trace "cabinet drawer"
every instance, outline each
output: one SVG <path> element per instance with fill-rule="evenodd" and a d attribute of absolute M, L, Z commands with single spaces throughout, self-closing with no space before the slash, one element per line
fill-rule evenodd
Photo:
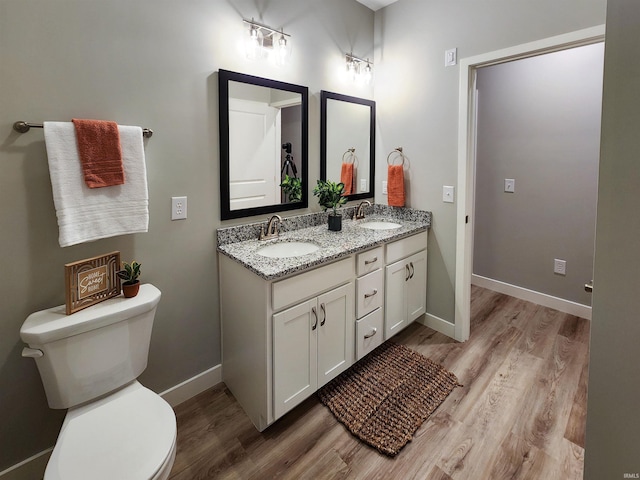
<path fill-rule="evenodd" d="M 356 279 L 356 317 L 361 318 L 383 305 L 384 293 L 384 277 L 382 268 Z"/>
<path fill-rule="evenodd" d="M 317 268 L 283 280 L 277 281 L 272 284 L 272 308 L 274 312 L 278 311 L 283 308 L 290 306 L 317 295 L 334 287 L 345 283 L 351 280 L 354 276 L 354 257 L 352 256 L 328 265 Z"/>
<path fill-rule="evenodd" d="M 419 251 L 427 248 L 427 231 L 390 243 L 386 245 L 386 264 L 390 264 Z"/>
<path fill-rule="evenodd" d="M 384 247 L 380 246 L 357 255 L 357 275 L 360 276 L 378 269 L 384 265 Z"/>
<path fill-rule="evenodd" d="M 356 322 L 356 356 L 358 360 L 368 354 L 383 342 L 383 309 L 379 308 Z"/>

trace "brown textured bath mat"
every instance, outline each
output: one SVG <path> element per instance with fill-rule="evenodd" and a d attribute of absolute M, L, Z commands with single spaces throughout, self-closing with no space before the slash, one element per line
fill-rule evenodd
<path fill-rule="evenodd" d="M 386 342 L 319 390 L 318 395 L 322 403 L 330 409 L 336 418 L 348 428 L 353 435 L 387 455 L 394 456 L 412 439 L 414 433 L 459 383 L 455 375 L 422 355 L 402 345 Z"/>

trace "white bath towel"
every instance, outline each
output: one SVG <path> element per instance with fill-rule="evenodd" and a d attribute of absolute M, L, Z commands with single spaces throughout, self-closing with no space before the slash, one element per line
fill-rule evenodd
<path fill-rule="evenodd" d="M 59 229 L 59 243 L 62 247 L 114 236 L 148 231 L 148 193 L 142 129 L 136 126 L 119 126 L 125 181 L 123 185 L 92 189 L 88 188 L 84 180 L 82 166 L 79 157 L 74 127 L 71 122 L 44 122 L 44 133 L 54 200 Z"/>

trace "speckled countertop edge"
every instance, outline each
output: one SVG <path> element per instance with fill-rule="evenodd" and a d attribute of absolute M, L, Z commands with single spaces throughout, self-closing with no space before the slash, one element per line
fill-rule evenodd
<path fill-rule="evenodd" d="M 380 205 L 375 205 L 366 209 L 367 215 L 364 220 L 350 220 L 349 209 L 342 209 L 343 218 L 342 231 L 338 232 L 329 231 L 326 222 L 327 213 L 317 213 L 285 218 L 278 239 L 263 241 L 257 239 L 261 227 L 266 222 L 259 222 L 239 226 L 222 228 L 217 230 L 218 251 L 239 263 L 266 280 L 273 280 L 339 259 L 361 251 L 415 234 L 430 228 L 431 220 L 431 212 L 404 208 L 397 208 Z M 293 240 L 313 242 L 320 247 L 318 251 L 305 255 L 287 258 L 270 258 L 257 254 L 258 250 L 269 244 Z M 386 230 L 372 230 L 363 228 L 358 225 L 369 221 L 395 221 L 402 224 L 401 228 Z"/>

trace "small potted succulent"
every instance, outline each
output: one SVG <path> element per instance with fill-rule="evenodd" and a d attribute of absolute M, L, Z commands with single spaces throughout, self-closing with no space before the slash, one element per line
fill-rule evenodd
<path fill-rule="evenodd" d="M 123 269 L 117 272 L 118 277 L 123 280 L 122 287 L 123 293 L 126 298 L 131 298 L 137 296 L 140 285 L 138 278 L 141 272 L 141 264 L 133 260 L 130 264 L 124 261 L 122 265 Z"/>
<path fill-rule="evenodd" d="M 334 231 L 340 231 L 342 227 L 342 215 L 337 213 L 337 209 L 347 202 L 347 198 L 343 196 L 344 184 L 343 182 L 337 183 L 332 181 L 318 180 L 313 192 L 314 195 L 319 197 L 318 201 L 324 212 L 331 208 L 334 211 L 328 215 L 328 229 Z"/>

